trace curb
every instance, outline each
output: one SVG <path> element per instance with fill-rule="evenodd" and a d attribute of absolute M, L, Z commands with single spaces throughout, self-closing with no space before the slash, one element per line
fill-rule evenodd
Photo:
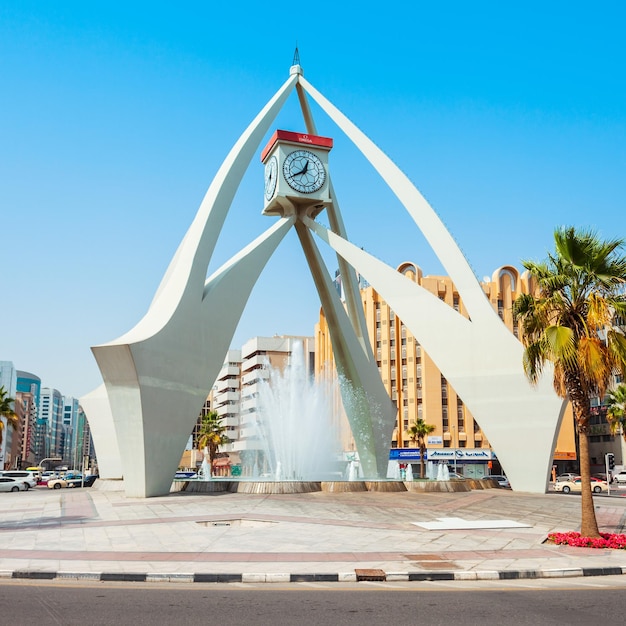
<path fill-rule="evenodd" d="M 529 570 L 436 571 L 404 572 L 387 572 L 377 569 L 375 575 L 359 574 L 359 570 L 342 573 L 243 573 L 239 574 L 227 573 L 174 573 L 86 572 L 22 570 L 8 570 L 0 571 L 0 579 L 59 580 L 86 580 L 98 582 L 144 582 L 199 583 L 260 583 L 339 582 L 383 581 L 391 582 L 432 581 L 469 581 L 583 577 L 621 575 L 626 574 L 626 567 L 592 567 L 590 568 L 576 568 Z"/>

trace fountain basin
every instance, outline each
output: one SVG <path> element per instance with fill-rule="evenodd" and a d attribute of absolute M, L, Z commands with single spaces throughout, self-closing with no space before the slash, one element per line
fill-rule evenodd
<path fill-rule="evenodd" d="M 386 480 L 324 481 L 271 481 L 219 479 L 205 480 L 175 481 L 172 491 L 183 491 L 189 493 L 209 493 L 224 492 L 254 494 L 293 494 L 323 492 L 331 493 L 366 492 L 420 492 L 424 493 L 441 492 L 467 492 L 473 489 L 491 488 L 494 481 L 470 480 L 455 480 L 443 481 L 429 480 L 407 481 Z M 499 487 L 496 482 L 495 487 Z"/>

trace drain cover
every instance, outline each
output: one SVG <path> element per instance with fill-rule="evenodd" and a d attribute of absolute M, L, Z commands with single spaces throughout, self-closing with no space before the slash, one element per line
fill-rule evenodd
<path fill-rule="evenodd" d="M 380 569 L 355 569 L 357 581 L 386 581 L 386 575 L 384 571 Z"/>

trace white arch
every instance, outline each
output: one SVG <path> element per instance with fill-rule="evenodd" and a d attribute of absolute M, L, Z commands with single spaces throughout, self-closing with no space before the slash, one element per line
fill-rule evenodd
<path fill-rule="evenodd" d="M 352 268 L 357 268 L 396 311 L 462 397 L 496 449 L 516 489 L 544 491 L 563 405 L 545 379 L 533 390 L 522 375 L 521 346 L 498 319 L 458 246 L 428 203 L 395 164 L 345 116 L 304 79 L 300 67 L 294 65 L 289 78 L 241 135 L 213 180 L 197 214 L 173 258 L 146 315 L 132 330 L 113 342 L 92 348 L 106 384 L 108 406 L 97 392 L 92 404 L 101 421 L 110 420 L 105 409 L 110 409 L 114 428 L 96 428 L 94 432 L 115 432 L 128 496 L 151 496 L 167 492 L 184 444 L 219 370 L 244 307 L 258 275 L 286 232 L 295 224 L 329 322 L 338 369 L 351 381 L 359 408 L 349 417 L 365 434 L 354 433 L 363 462 L 378 473 L 386 460 L 395 411 L 384 389 L 368 341 Z M 304 92 L 309 94 L 357 146 L 404 205 L 447 270 L 471 318 L 471 322 L 401 274 L 353 246 L 347 240 L 334 189 L 330 192 L 335 204 L 328 211 L 332 232 L 306 217 L 283 218 L 206 280 L 206 271 L 225 218 L 240 181 L 254 153 L 295 85 L 309 133 L 315 126 Z M 334 291 L 312 238 L 303 223 L 337 251 L 348 286 L 348 319 Z"/>
<path fill-rule="evenodd" d="M 377 259 L 308 218 L 302 218 L 305 224 L 362 274 L 381 295 L 420 343 L 466 404 L 496 450 L 514 488 L 525 491 L 545 492 L 557 433 L 565 404 L 554 392 L 549 376 L 544 376 L 536 388 L 531 387 L 522 370 L 522 346 L 499 320 L 494 325 L 485 320 L 468 320 L 427 290 Z"/>

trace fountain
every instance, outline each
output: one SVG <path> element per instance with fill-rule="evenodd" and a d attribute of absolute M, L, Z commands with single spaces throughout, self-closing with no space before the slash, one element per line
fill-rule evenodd
<path fill-rule="evenodd" d="M 406 474 L 405 478 L 407 482 L 412 482 L 414 478 L 413 475 L 412 463 L 408 463 L 406 469 Z"/>
<path fill-rule="evenodd" d="M 401 480 L 401 473 L 399 463 L 397 460 L 389 460 L 388 464 L 387 475 L 387 479 L 397 480 Z"/>
<path fill-rule="evenodd" d="M 187 482 L 186 491 L 234 491 L 250 493 L 291 493 L 313 491 L 406 491 L 410 482 L 412 491 L 423 488 L 423 481 L 414 481 L 413 470 L 410 462 L 402 471 L 397 460 L 389 460 L 386 480 L 373 480 L 363 477 L 363 470 L 357 457 L 353 453 L 347 463 L 341 460 L 339 426 L 333 416 L 331 388 L 316 382 L 307 372 L 302 342 L 293 342 L 289 365 L 282 370 L 270 367 L 269 381 L 260 381 L 255 441 L 257 452 L 250 459 L 242 477 L 212 478 L 206 457 L 201 469 L 199 480 Z M 428 460 L 427 475 L 431 480 L 431 490 L 439 490 L 436 481 L 445 482 L 450 479 L 446 463 L 435 464 Z"/>
<path fill-rule="evenodd" d="M 359 479 L 359 467 L 358 463 L 354 460 L 350 460 L 347 467 L 346 472 L 346 477 L 348 481 L 354 481 Z"/>
<path fill-rule="evenodd" d="M 259 419 L 257 425 L 257 432 L 265 468 L 264 473 L 268 473 L 277 480 L 296 480 L 300 481 L 321 480 L 331 480 L 341 476 L 339 461 L 341 454 L 338 427 L 332 420 L 332 396 L 327 386 L 316 382 L 308 373 L 305 365 L 304 350 L 301 342 L 293 342 L 289 365 L 282 371 L 271 367 L 269 381 L 260 381 L 259 386 Z"/>
<path fill-rule="evenodd" d="M 204 456 L 201 467 L 199 472 L 199 476 L 204 480 L 210 480 L 212 477 L 211 467 L 208 459 L 209 457 L 206 447 L 204 451 Z"/>

